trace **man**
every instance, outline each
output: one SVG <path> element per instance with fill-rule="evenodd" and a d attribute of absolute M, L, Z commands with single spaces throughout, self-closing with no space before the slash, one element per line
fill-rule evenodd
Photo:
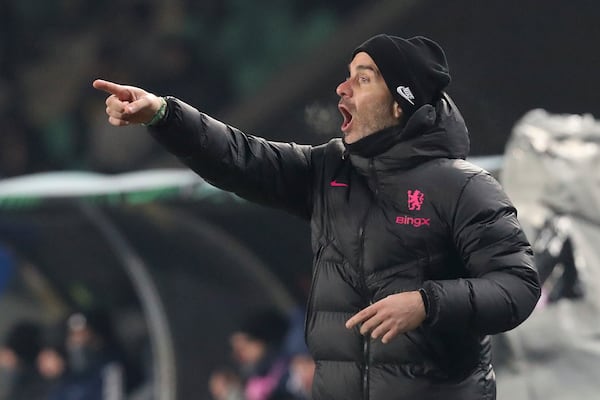
<path fill-rule="evenodd" d="M 244 382 L 244 400 L 287 400 L 298 399 L 287 386 L 289 378 L 289 361 L 282 348 L 290 327 L 289 319 L 276 309 L 267 308 L 259 310 L 248 315 L 236 330 L 230 335 L 230 343 L 233 357 L 239 368 L 240 375 Z"/>
<path fill-rule="evenodd" d="M 443 90 L 451 82 L 445 55 L 438 43 L 424 37 L 404 38 L 377 34 L 358 47 L 352 55 L 348 78 L 337 87 L 344 137 L 316 147 L 271 142 L 245 134 L 202 113 L 176 99 L 158 97 L 143 90 L 99 80 L 93 86 L 111 94 L 106 101 L 110 124 L 118 126 L 145 122 L 155 138 L 207 181 L 252 201 L 284 209 L 311 221 L 314 258 L 313 283 L 307 306 L 306 341 L 316 365 L 313 387 L 313 399 L 366 400 L 442 399 L 447 400 L 495 399 L 495 383 L 488 335 L 512 329 L 528 318 L 540 295 L 538 277 L 534 269 L 531 248 L 517 220 L 515 209 L 498 184 L 489 174 L 465 161 L 469 146 L 468 132 L 459 111 Z"/>
<path fill-rule="evenodd" d="M 65 320 L 65 334 L 64 343 L 68 368 L 47 398 L 54 400 L 116 400 L 125 399 L 125 373 L 124 364 L 121 360 L 121 352 L 117 350 L 117 345 L 114 331 L 109 316 L 104 309 L 93 309 L 82 312 L 76 311 Z"/>
<path fill-rule="evenodd" d="M 23 320 L 18 322 L 8 330 L 4 343 L 0 345 L 0 400 L 38 400 L 44 398 L 46 386 L 44 381 L 36 369 L 36 358 L 41 348 L 41 342 L 42 330 L 40 324 L 34 321 Z"/>

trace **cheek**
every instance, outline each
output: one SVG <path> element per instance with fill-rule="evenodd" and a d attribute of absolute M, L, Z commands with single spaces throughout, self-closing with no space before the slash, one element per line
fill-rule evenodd
<path fill-rule="evenodd" d="M 365 104 L 361 113 L 361 114 L 364 119 L 364 121 L 371 125 L 379 127 L 393 125 L 395 120 L 393 112 L 393 108 L 389 104 L 385 104 L 373 102 L 369 104 Z"/>

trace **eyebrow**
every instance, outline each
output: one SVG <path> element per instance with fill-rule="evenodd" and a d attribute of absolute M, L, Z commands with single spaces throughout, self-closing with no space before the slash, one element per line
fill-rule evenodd
<path fill-rule="evenodd" d="M 367 70 L 372 72 L 377 75 L 379 72 L 374 66 L 368 65 L 364 65 L 360 64 L 362 65 L 358 65 L 354 68 L 358 71 L 363 71 Z M 350 65 L 348 65 L 348 66 L 350 70 Z"/>

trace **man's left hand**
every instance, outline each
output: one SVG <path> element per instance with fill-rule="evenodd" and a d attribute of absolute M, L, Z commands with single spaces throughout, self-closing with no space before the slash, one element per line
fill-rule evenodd
<path fill-rule="evenodd" d="M 425 308 L 422 297 L 419 291 L 411 291 L 390 295 L 365 308 L 356 314 L 346 322 L 346 328 L 350 329 L 361 323 L 360 330 L 361 335 L 366 335 L 370 333 L 372 338 L 375 339 L 382 337 L 382 343 L 387 343 L 397 335 L 414 329 L 420 325 L 424 320 L 426 316 Z"/>

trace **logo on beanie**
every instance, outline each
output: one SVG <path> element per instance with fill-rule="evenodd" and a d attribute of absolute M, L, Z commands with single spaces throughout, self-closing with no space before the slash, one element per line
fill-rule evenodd
<path fill-rule="evenodd" d="M 415 96 L 413 94 L 409 87 L 405 86 L 398 86 L 396 90 L 397 90 L 398 94 L 408 101 L 410 104 L 414 105 Z"/>

